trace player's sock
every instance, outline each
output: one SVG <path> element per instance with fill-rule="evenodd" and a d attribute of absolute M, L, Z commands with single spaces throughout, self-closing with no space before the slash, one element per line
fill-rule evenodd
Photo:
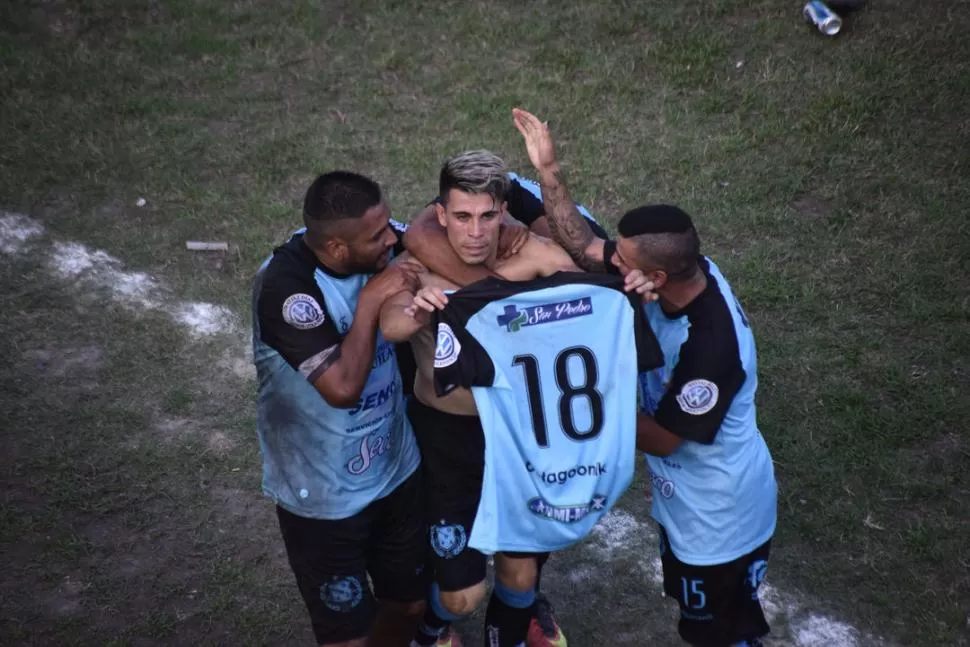
<path fill-rule="evenodd" d="M 436 582 L 431 587 L 424 616 L 414 636 L 410 647 L 429 647 L 435 644 L 440 636 L 444 635 L 448 630 L 452 622 L 461 617 L 451 613 L 440 603 L 440 590 Z"/>
<path fill-rule="evenodd" d="M 547 553 L 543 555 L 539 555 L 536 560 L 537 568 L 535 589 L 537 593 L 540 591 L 541 576 L 544 565 L 548 559 L 549 555 Z"/>
<path fill-rule="evenodd" d="M 763 644 L 760 638 L 755 638 L 742 641 L 732 647 L 763 647 Z"/>
<path fill-rule="evenodd" d="M 535 590 L 524 592 L 515 591 L 496 581 L 492 595 L 487 606 L 485 622 L 485 644 L 500 647 L 524 647 L 530 623 L 534 614 Z"/>

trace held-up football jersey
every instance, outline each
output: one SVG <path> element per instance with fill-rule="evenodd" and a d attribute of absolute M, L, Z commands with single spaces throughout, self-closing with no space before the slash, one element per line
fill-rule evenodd
<path fill-rule="evenodd" d="M 434 363 L 435 390 L 442 395 L 459 386 L 472 389 L 486 438 L 485 467 L 482 494 L 469 545 L 487 554 L 499 551 L 541 552 L 559 550 L 583 539 L 628 487 L 634 474 L 637 407 L 637 374 L 663 365 L 660 347 L 646 321 L 637 294 L 624 294 L 622 277 L 561 271 L 551 277 L 516 283 L 490 277 L 450 294 L 447 307 L 436 314 L 437 339 Z"/>

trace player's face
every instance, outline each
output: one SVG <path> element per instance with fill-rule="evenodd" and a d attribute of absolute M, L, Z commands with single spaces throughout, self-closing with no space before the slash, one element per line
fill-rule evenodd
<path fill-rule="evenodd" d="M 492 195 L 467 193 L 456 189 L 451 189 L 445 199 L 445 205 L 437 205 L 436 210 L 439 222 L 446 230 L 450 244 L 463 262 L 472 265 L 483 264 L 494 258 L 498 246 L 501 220 L 506 208 L 506 203 L 497 201 Z"/>
<path fill-rule="evenodd" d="M 643 259 L 634 240 L 622 237 L 617 238 L 616 250 L 610 260 L 620 271 L 623 276 L 634 270 L 640 270 L 648 280 L 654 283 L 655 288 L 659 290 L 666 282 L 667 274 L 645 259 Z"/>
<path fill-rule="evenodd" d="M 354 234 L 347 243 L 348 251 L 348 264 L 352 272 L 367 273 L 376 272 L 386 267 L 390 259 L 391 250 L 397 242 L 397 237 L 389 225 L 390 211 L 387 205 L 382 202 L 366 211 L 356 224 Z"/>

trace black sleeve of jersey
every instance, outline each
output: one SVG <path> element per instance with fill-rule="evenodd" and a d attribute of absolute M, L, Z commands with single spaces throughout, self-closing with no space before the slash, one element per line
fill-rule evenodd
<path fill-rule="evenodd" d="M 634 310 L 633 323 L 638 362 L 638 373 L 644 373 L 663 366 L 664 360 L 662 349 L 648 321 L 639 295 L 635 291 L 626 295 Z M 622 286 L 618 289 L 622 290 Z"/>
<path fill-rule="evenodd" d="M 393 252 L 395 256 L 402 254 L 405 250 L 403 239 L 404 234 L 407 229 L 407 224 L 390 218 L 389 222 L 389 226 L 396 235 L 397 241 L 393 248 Z"/>
<path fill-rule="evenodd" d="M 395 353 L 398 365 L 398 369 L 402 380 L 403 393 L 406 397 L 413 393 L 413 387 L 416 375 L 417 366 L 412 347 L 409 341 L 395 344 Z"/>
<path fill-rule="evenodd" d="M 604 258 L 604 263 L 606 271 L 609 274 L 619 275 L 620 271 L 618 267 L 612 263 L 612 258 L 617 249 L 616 241 L 608 239 L 605 235 L 603 237 L 605 241 L 603 254 Z"/>
<path fill-rule="evenodd" d="M 324 297 L 311 275 L 302 276 L 296 271 L 271 272 L 272 265 L 263 280 L 257 303 L 257 315 L 261 340 L 281 354 L 286 361 L 313 383 L 340 357 L 340 343 L 342 338 L 327 313 Z"/>
<path fill-rule="evenodd" d="M 681 347 L 678 362 L 674 369 L 665 393 L 658 405 L 655 415 L 656 422 L 668 430 L 684 439 L 705 444 L 712 444 L 733 399 L 745 381 L 746 375 L 743 369 L 736 340 L 733 336 L 715 335 L 713 331 L 692 329 L 688 338 Z"/>
<path fill-rule="evenodd" d="M 518 181 L 512 180 L 509 192 L 506 199 L 508 211 L 511 216 L 517 220 L 530 227 L 537 219 L 545 214 L 542 201 L 536 197 L 533 193 L 522 187 Z"/>
<path fill-rule="evenodd" d="M 436 333 L 436 343 L 434 361 L 434 385 L 436 393 L 439 397 L 446 395 L 457 387 L 469 388 L 473 386 L 492 386 L 495 378 L 495 368 L 489 355 L 481 345 L 465 328 L 465 324 L 474 313 L 474 302 L 470 299 L 455 298 L 453 294 L 445 309 L 435 313 L 434 322 Z"/>

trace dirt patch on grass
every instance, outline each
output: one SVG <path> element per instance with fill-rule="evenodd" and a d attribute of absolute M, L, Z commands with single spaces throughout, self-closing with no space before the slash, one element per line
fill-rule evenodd
<path fill-rule="evenodd" d="M 789 205 L 796 213 L 800 216 L 816 219 L 823 219 L 827 217 L 831 214 L 833 209 L 831 204 L 828 200 L 818 197 L 806 192 L 797 192 L 793 197 Z"/>

